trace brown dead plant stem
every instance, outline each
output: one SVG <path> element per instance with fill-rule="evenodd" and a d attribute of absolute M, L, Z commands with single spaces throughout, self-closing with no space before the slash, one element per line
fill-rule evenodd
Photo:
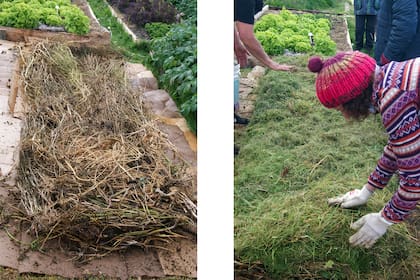
<path fill-rule="evenodd" d="M 24 209 L 22 219 L 30 222 L 30 229 L 42 247 L 50 239 L 65 240 L 86 257 L 103 255 L 132 246 L 151 247 L 155 241 L 167 241 L 171 238 L 185 236 L 186 230 L 196 227 L 196 202 L 191 193 L 193 181 L 187 165 L 177 154 L 176 150 L 146 112 L 139 96 L 128 85 L 124 70 L 124 62 L 118 59 L 100 56 L 89 50 L 74 49 L 58 43 L 37 43 L 29 51 L 22 54 L 23 60 L 22 78 L 24 82 L 27 111 L 21 142 L 17 184 L 21 197 L 21 203 Z"/>

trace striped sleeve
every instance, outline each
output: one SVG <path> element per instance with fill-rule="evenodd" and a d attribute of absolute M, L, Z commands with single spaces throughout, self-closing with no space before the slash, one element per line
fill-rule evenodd
<path fill-rule="evenodd" d="M 414 59 L 401 63 L 395 63 L 389 68 L 384 80 L 384 89 L 381 94 L 380 109 L 383 124 L 389 136 L 388 143 L 380 160 L 375 170 L 369 178 L 369 184 L 377 188 L 383 188 L 389 180 L 394 172 L 398 170 L 399 180 L 399 187 L 391 199 L 386 205 L 382 211 L 382 215 L 388 220 L 394 222 L 402 222 L 416 206 L 420 198 L 420 147 L 419 94 L 420 59 Z"/>

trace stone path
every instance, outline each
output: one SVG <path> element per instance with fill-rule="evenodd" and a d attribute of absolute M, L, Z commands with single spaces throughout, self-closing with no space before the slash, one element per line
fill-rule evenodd
<path fill-rule="evenodd" d="M 337 51 L 352 51 L 352 46 L 349 33 L 348 30 L 348 26 L 347 21 L 345 16 L 331 16 L 330 18 L 332 25 L 331 31 L 330 33 L 331 39 L 335 42 L 336 42 Z"/>
<path fill-rule="evenodd" d="M 256 86 L 258 79 L 264 75 L 267 69 L 259 65 L 253 67 L 251 71 L 246 75 L 241 75 L 240 79 L 239 96 L 240 100 L 238 113 L 241 117 L 250 118 L 254 110 L 254 106 L 257 96 L 254 91 L 254 89 Z"/>
<path fill-rule="evenodd" d="M 16 111 L 15 112 L 18 89 L 18 78 L 19 74 L 14 73 L 18 71 L 17 53 L 16 44 L 5 40 L 0 40 L 0 180 L 6 180 L 12 173 L 13 167 L 18 163 L 18 152 L 17 152 L 20 140 L 20 133 L 22 126 L 22 121 L 17 117 L 18 115 Z"/>

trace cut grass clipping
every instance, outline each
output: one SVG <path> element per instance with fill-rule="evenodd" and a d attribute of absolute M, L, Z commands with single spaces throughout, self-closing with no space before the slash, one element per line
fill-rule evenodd
<path fill-rule="evenodd" d="M 356 210 L 328 207 L 327 199 L 355 188 L 360 188 L 366 183 L 368 175 L 372 172 L 387 140 L 379 115 L 371 116 L 362 122 L 346 122 L 340 112 L 324 108 L 315 97 L 315 75 L 307 70 L 308 55 L 276 57 L 280 63 L 295 65 L 296 71 L 290 73 L 271 71 L 261 78 L 255 91 L 257 98 L 250 123 L 235 141 L 240 147 L 240 153 L 235 158 L 235 254 L 238 265 L 237 270 L 243 269 L 245 263 L 251 268 L 263 267 L 269 279 L 419 279 L 420 249 L 415 220 L 416 210 L 412 219 L 394 226 L 370 249 L 355 248 L 350 246 L 348 240 L 355 231 L 350 228 L 350 224 L 366 214 L 380 211 L 395 191 L 398 184 L 396 175 L 384 191 L 378 191 L 372 196 L 367 205 Z"/>
<path fill-rule="evenodd" d="M 58 239 L 69 246 L 70 250 L 78 250 L 79 261 L 83 261 L 134 246 L 146 247 L 154 245 L 154 241 L 167 241 L 171 238 L 180 237 L 189 231 L 194 231 L 196 223 L 196 204 L 190 193 L 193 181 L 187 170 L 187 164 L 181 160 L 175 149 L 144 109 L 139 95 L 130 90 L 125 74 L 123 61 L 98 55 L 88 49 L 72 49 L 64 45 L 40 43 L 22 55 L 24 64 L 22 78 L 24 82 L 27 110 L 21 143 L 17 183 L 20 193 L 23 210 L 20 218 L 28 223 L 40 250 L 48 240 Z"/>

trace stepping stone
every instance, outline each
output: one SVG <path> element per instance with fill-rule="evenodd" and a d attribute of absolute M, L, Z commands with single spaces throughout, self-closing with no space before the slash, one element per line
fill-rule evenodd
<path fill-rule="evenodd" d="M 0 116 L 0 178 L 6 177 L 12 171 L 13 167 L 17 164 L 18 158 L 18 148 L 20 140 L 20 134 L 22 126 L 22 121 L 4 114 Z M 7 99 L 5 102 L 1 101 L 2 106 L 4 102 L 7 106 Z"/>

